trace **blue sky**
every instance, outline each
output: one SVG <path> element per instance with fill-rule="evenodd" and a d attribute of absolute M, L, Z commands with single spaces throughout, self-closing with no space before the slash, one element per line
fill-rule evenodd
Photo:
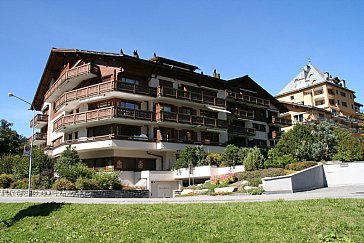
<path fill-rule="evenodd" d="M 131 54 L 136 48 L 141 58 L 148 59 L 155 53 L 161 56 L 196 65 L 206 74 L 212 74 L 215 67 L 223 79 L 228 79 L 248 75 L 273 95 L 277 94 L 300 70 L 309 60 L 321 70 L 346 80 L 349 88 L 357 91 L 357 101 L 364 103 L 364 85 L 361 81 L 364 68 L 364 1 L 311 0 L 299 1 L 272 0 L 248 1 L 84 1 L 36 1 L 0 0 L 0 117 L 14 123 L 13 128 L 23 135 L 30 136 L 29 122 L 32 117 L 32 112 L 26 110 L 29 106 L 13 98 L 6 97 L 9 91 L 31 102 L 52 47 L 117 52 L 123 47 L 124 53 Z"/>

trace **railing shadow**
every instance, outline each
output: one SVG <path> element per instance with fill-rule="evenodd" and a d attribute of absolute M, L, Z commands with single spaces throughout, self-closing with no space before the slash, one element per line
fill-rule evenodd
<path fill-rule="evenodd" d="M 57 210 L 61 208 L 64 204 L 65 203 L 61 203 L 49 202 L 51 203 L 46 203 L 29 206 L 29 207 L 18 212 L 13 218 L 6 220 L 1 221 L 6 227 L 10 227 L 16 223 L 24 218 L 29 217 L 49 216 L 52 212 Z"/>

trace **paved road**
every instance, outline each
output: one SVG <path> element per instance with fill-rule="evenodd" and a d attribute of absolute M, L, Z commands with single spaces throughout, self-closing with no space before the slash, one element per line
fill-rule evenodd
<path fill-rule="evenodd" d="M 145 199 L 133 198 L 94 198 L 90 199 L 84 198 L 58 197 L 34 197 L 30 198 L 26 197 L 0 197 L 0 203 L 16 203 L 29 202 L 42 203 L 51 202 L 68 203 L 91 204 L 147 204 L 170 203 L 215 203 L 240 202 L 257 202 L 279 200 L 303 200 L 329 198 L 353 198 L 364 199 L 364 185 L 361 186 L 341 187 L 319 189 L 306 192 L 275 194 L 253 195 L 241 194 L 237 194 L 222 196 L 198 196 L 188 197 L 166 198 L 149 198 Z"/>

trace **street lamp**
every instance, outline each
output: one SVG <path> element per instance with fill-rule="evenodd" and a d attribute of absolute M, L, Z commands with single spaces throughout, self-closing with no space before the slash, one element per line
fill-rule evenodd
<path fill-rule="evenodd" d="M 34 135 L 34 124 L 32 124 L 32 129 L 31 146 L 29 158 L 29 165 L 28 182 L 28 196 L 31 197 L 31 183 L 32 165 L 32 153 L 33 149 Z M 17 96 L 12 93 L 9 92 L 8 95 L 10 97 L 14 97 L 30 105 L 33 112 L 33 120 L 35 116 L 35 109 L 33 105 L 29 102 Z"/>

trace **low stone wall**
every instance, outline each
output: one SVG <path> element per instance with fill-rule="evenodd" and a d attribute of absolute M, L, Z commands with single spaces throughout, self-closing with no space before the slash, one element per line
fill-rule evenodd
<path fill-rule="evenodd" d="M 52 190 L 32 190 L 32 197 L 67 197 L 90 198 L 149 198 L 149 190 L 83 190 L 62 191 Z M 28 197 L 28 191 L 20 189 L 0 189 L 0 197 Z"/>

